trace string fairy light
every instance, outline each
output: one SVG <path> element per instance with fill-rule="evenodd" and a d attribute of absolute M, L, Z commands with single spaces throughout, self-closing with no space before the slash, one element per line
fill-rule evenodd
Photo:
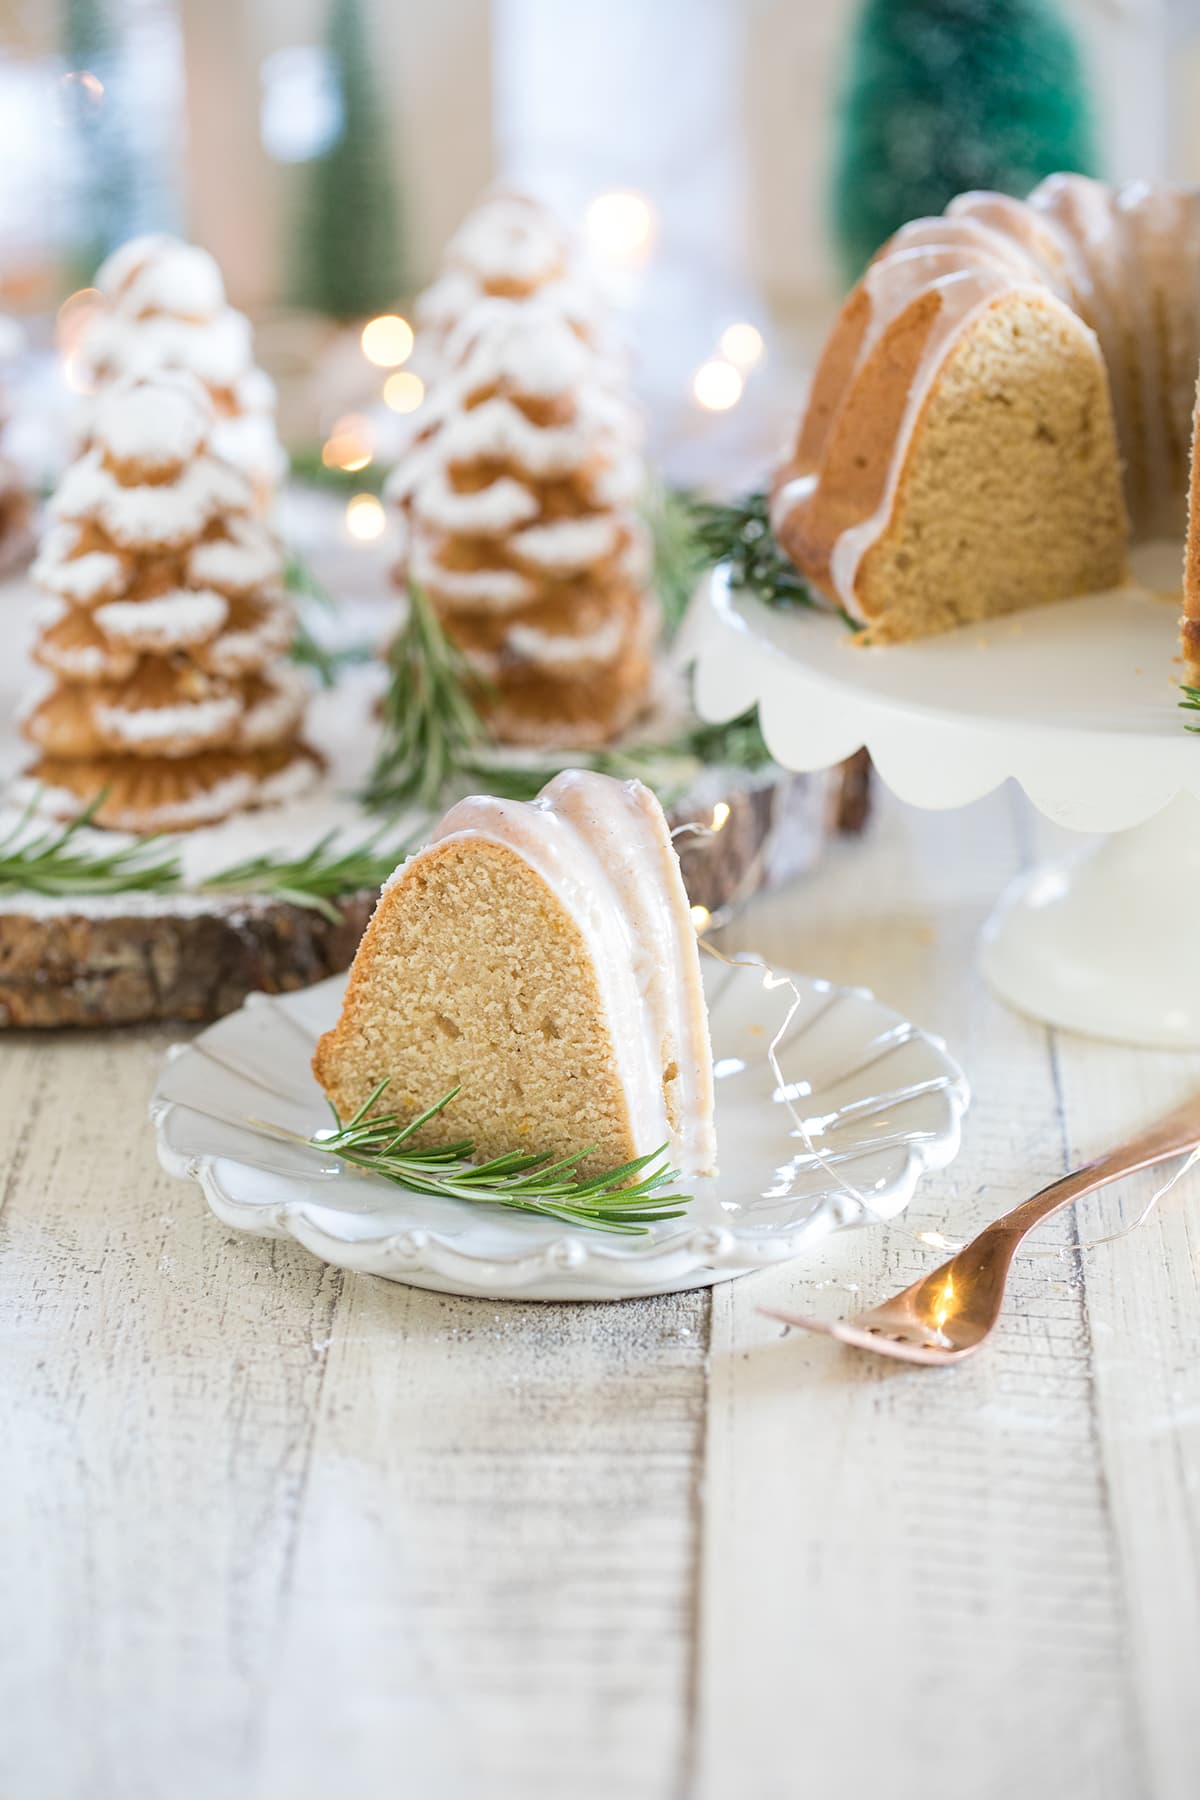
<path fill-rule="evenodd" d="M 369 542 L 381 536 L 386 527 L 386 516 L 383 506 L 376 496 L 365 492 L 354 496 L 347 504 L 345 519 L 347 530 L 356 541 Z"/>
<path fill-rule="evenodd" d="M 408 370 L 399 370 L 388 376 L 383 386 L 383 398 L 386 405 L 395 412 L 405 414 L 415 411 L 421 404 L 425 395 L 425 385 L 420 376 Z"/>
<path fill-rule="evenodd" d="M 756 366 L 762 358 L 764 351 L 764 342 L 762 334 L 753 324 L 746 322 L 735 322 L 726 327 L 720 338 L 720 348 L 724 357 L 739 370 L 748 370 Z"/>
<path fill-rule="evenodd" d="M 397 314 L 385 314 L 370 320 L 363 326 L 360 339 L 362 349 L 367 360 L 379 367 L 395 368 L 404 363 L 411 354 L 414 344 L 414 333 L 407 320 Z"/>
<path fill-rule="evenodd" d="M 585 215 L 587 233 L 596 251 L 613 264 L 628 266 L 644 259 L 651 247 L 655 228 L 655 215 L 649 202 L 643 195 L 630 191 L 618 191 L 599 194 L 590 202 Z"/>
<path fill-rule="evenodd" d="M 92 71 L 84 69 L 68 71 L 60 78 L 63 93 L 97 107 L 104 100 L 106 91 L 104 82 Z"/>
<path fill-rule="evenodd" d="M 744 379 L 741 373 L 732 363 L 721 358 L 712 358 L 702 364 L 695 372 L 692 382 L 692 392 L 697 403 L 705 410 L 717 412 L 731 409 L 740 401 L 744 387 Z"/>
<path fill-rule="evenodd" d="M 55 339 L 60 354 L 63 379 L 73 393 L 86 396 L 94 391 L 94 383 L 89 369 L 81 352 L 81 347 L 89 329 L 104 305 L 102 297 L 95 287 L 87 287 L 74 291 L 59 305 L 55 321 Z"/>
<path fill-rule="evenodd" d="M 373 437 L 369 421 L 361 415 L 349 414 L 337 419 L 322 449 L 322 462 L 326 467 L 339 469 L 345 472 L 357 472 L 370 464 L 374 450 Z"/>

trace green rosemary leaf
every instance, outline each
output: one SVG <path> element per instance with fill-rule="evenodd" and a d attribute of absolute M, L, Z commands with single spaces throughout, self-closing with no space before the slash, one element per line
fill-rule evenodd
<path fill-rule="evenodd" d="M 407 1142 L 421 1126 L 444 1111 L 459 1091 L 457 1087 L 405 1124 L 394 1114 L 373 1112 L 388 1084 L 381 1081 L 349 1120 L 342 1122 L 334 1109 L 335 1127 L 302 1141 L 367 1173 L 426 1194 L 490 1205 L 625 1235 L 647 1235 L 655 1223 L 682 1216 L 691 1196 L 660 1191 L 678 1179 L 678 1173 L 663 1162 L 666 1146 L 605 1173 L 585 1178 L 576 1174 L 580 1162 L 592 1152 L 586 1148 L 558 1160 L 525 1151 L 510 1151 L 480 1163 L 471 1162 L 472 1140 L 425 1150 Z"/>
<path fill-rule="evenodd" d="M 1200 711 L 1200 688 L 1182 684 L 1180 690 L 1185 697 L 1178 702 L 1179 707 L 1184 710 Z M 1200 725 L 1192 724 L 1186 724 L 1184 729 L 1194 733 L 1200 732 Z"/>
<path fill-rule="evenodd" d="M 351 893 L 380 887 L 406 852 L 407 842 L 380 847 L 379 832 L 350 847 L 339 846 L 337 830 L 330 830 L 307 851 L 294 859 L 282 858 L 269 853 L 240 861 L 209 876 L 202 884 L 204 891 L 235 891 L 241 893 L 262 893 L 318 912 L 335 924 L 342 916 L 335 902 Z"/>
<path fill-rule="evenodd" d="M 661 608 L 667 637 L 672 637 L 681 623 L 701 575 L 710 564 L 710 558 L 697 532 L 697 498 L 688 490 L 663 487 L 653 487 L 644 500 L 643 511 L 652 536 L 654 565 L 654 586 Z"/>
<path fill-rule="evenodd" d="M 322 644 L 301 619 L 297 624 L 289 652 L 290 660 L 313 671 L 322 686 L 328 690 L 334 687 L 342 670 L 348 667 L 371 662 L 374 652 L 369 644 L 354 644 L 337 648 L 330 648 Z"/>
<path fill-rule="evenodd" d="M 180 885 L 181 871 L 178 850 L 165 840 L 152 839 L 111 847 L 80 839 L 105 797 L 101 792 L 75 820 L 65 826 L 39 827 L 35 824 L 37 797 L 0 841 L 0 893 L 24 891 L 59 897 L 172 890 Z"/>
<path fill-rule="evenodd" d="M 766 605 L 787 609 L 799 607 L 836 611 L 849 628 L 857 629 L 855 622 L 842 608 L 834 608 L 813 590 L 777 542 L 770 527 L 768 494 L 758 489 L 729 504 L 690 498 L 694 535 L 706 566 L 727 563 L 733 588 L 749 592 Z"/>
<path fill-rule="evenodd" d="M 483 724 L 469 696 L 473 679 L 462 656 L 442 630 L 422 589 L 410 583 L 408 616 L 389 653 L 389 686 L 383 702 L 383 740 L 363 801 L 374 811 L 389 811 L 408 802 L 432 808 L 450 780 L 466 766 L 471 751 L 486 739 Z"/>
<path fill-rule="evenodd" d="M 336 604 L 330 592 L 314 574 L 305 560 L 294 550 L 289 550 L 285 561 L 284 584 L 287 591 L 298 598 L 316 602 L 326 610 L 331 611 L 336 610 Z"/>

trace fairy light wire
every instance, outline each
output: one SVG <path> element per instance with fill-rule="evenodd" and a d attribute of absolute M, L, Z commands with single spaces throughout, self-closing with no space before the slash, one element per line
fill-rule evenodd
<path fill-rule="evenodd" d="M 738 951 L 732 958 L 719 950 L 705 937 L 698 937 L 699 948 L 730 969 L 755 968 L 762 973 L 767 992 L 783 987 L 790 991 L 791 1002 L 767 1049 L 767 1058 L 777 1092 L 808 1155 L 844 1195 L 854 1201 L 865 1219 L 882 1223 L 882 1217 L 856 1186 L 849 1182 L 815 1143 L 808 1123 L 798 1111 L 792 1099 L 791 1086 L 784 1074 L 779 1053 L 803 1004 L 803 996 L 791 977 L 774 969 L 756 952 Z M 711 838 L 719 835 L 712 826 L 696 821 L 688 821 L 674 828 L 671 833 L 672 841 L 684 836 Z"/>
<path fill-rule="evenodd" d="M 791 991 L 792 1001 L 768 1048 L 767 1057 L 778 1094 L 808 1154 L 844 1195 L 854 1200 L 866 1221 L 888 1224 L 925 1247 L 941 1250 L 953 1257 L 964 1248 L 971 1239 L 956 1240 L 937 1232 L 914 1233 L 894 1219 L 885 1219 L 857 1188 L 841 1174 L 814 1142 L 808 1123 L 797 1111 L 778 1054 L 801 1007 L 803 998 L 793 979 L 773 969 L 755 952 L 739 951 L 732 958 L 716 948 L 705 935 L 697 938 L 700 949 L 728 968 L 758 968 L 763 974 L 767 991 L 783 986 Z M 1112 1232 L 1070 1245 L 1052 1246 L 1021 1245 L 1018 1254 L 1045 1258 L 1081 1254 L 1125 1238 L 1145 1224 L 1159 1204 L 1200 1161 L 1200 1146 L 1152 1193 L 1135 1217 Z M 695 820 L 676 826 L 671 832 L 672 841 L 685 836 L 708 838 L 718 835 L 711 826 Z M 726 907 L 708 918 L 709 929 L 724 922 L 732 908 Z"/>

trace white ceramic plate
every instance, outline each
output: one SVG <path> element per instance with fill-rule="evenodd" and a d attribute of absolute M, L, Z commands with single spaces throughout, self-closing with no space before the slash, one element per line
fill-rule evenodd
<path fill-rule="evenodd" d="M 258 1235 L 290 1237 L 333 1265 L 448 1293 L 529 1299 L 614 1299 L 700 1287 L 790 1258 L 833 1229 L 891 1219 L 906 1206 L 924 1169 L 946 1166 L 958 1149 L 968 1084 L 941 1042 L 919 1031 L 869 993 L 798 976 L 782 982 L 757 963 L 731 967 L 705 958 L 716 1075 L 720 1175 L 686 1183 L 694 1196 L 685 1217 L 656 1226 L 651 1237 L 630 1239 L 483 1206 L 424 1196 L 341 1167 L 331 1157 L 257 1131 L 255 1118 L 307 1135 L 328 1125 L 328 1110 L 308 1066 L 315 1038 L 338 1017 L 345 977 L 281 998 L 259 995 L 170 1054 L 151 1106 L 161 1163 L 170 1173 L 197 1179 L 214 1213 L 229 1226 Z M 788 1092 L 778 1092 L 766 1051 L 794 1004 L 797 1009 L 778 1053 Z M 803 1120 L 816 1156 L 790 1117 L 788 1098 Z"/>

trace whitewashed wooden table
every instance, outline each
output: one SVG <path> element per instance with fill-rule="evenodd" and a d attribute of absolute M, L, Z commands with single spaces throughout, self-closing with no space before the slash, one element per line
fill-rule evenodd
<path fill-rule="evenodd" d="M 144 1108 L 169 1031 L 0 1040 L 0 1793 L 8 1800 L 374 1800 L 789 1800 L 952 1792 L 956 1800 L 1193 1800 L 1200 1791 L 1200 1177 L 1181 1182 L 1150 1222 L 1123 1242 L 1072 1255 L 1153 1189 L 1151 1174 L 1045 1228 L 1064 1256 L 1021 1257 L 999 1341 L 974 1362 L 944 1373 L 886 1365 L 778 1328 L 755 1312 L 760 1301 L 835 1312 L 888 1293 L 934 1260 L 905 1230 L 842 1235 L 805 1262 L 702 1293 L 620 1305 L 505 1305 L 446 1298 L 329 1271 L 292 1246 L 237 1238 L 207 1214 L 198 1192 L 159 1173 Z M 1012 794 L 955 814 L 923 817 L 886 801 L 868 843 L 840 850 L 815 879 L 748 912 L 729 938 L 838 981 L 865 984 L 951 1042 L 976 1092 L 960 1160 L 924 1188 L 907 1226 L 964 1233 L 1200 1083 L 1200 1059 L 1129 1051 L 1056 1036 L 1006 1013 L 974 973 L 975 934 L 991 900 L 1045 832 Z"/>

